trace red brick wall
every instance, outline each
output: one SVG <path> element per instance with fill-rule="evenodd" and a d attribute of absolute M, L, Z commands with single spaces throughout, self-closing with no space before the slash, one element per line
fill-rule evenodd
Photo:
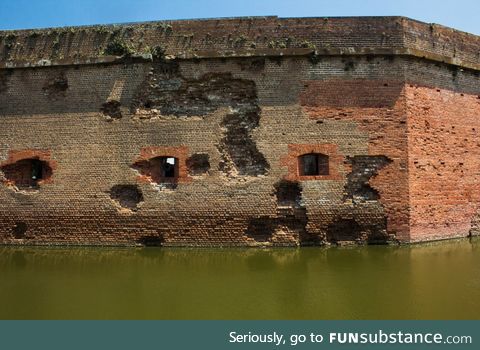
<path fill-rule="evenodd" d="M 479 134 L 480 130 L 480 100 L 478 95 L 469 94 L 410 84 L 406 86 L 409 143 L 408 154 L 409 179 L 410 185 L 411 240 L 418 241 L 467 236 L 471 228 L 471 224 L 479 207 L 480 199 L 480 170 L 479 166 L 480 152 Z"/>
<path fill-rule="evenodd" d="M 297 19 L 267 19 L 245 20 L 176 22 L 168 36 L 161 24 L 147 24 L 129 37 L 127 26 L 116 35 L 131 40 L 145 33 L 146 42 L 168 44 L 170 52 L 180 54 L 183 50 L 217 48 L 209 58 L 145 61 L 0 70 L 0 160 L 9 165 L 16 150 L 48 150 L 44 158 L 54 169 L 51 182 L 28 194 L 4 184 L 0 187 L 0 243 L 28 244 L 132 244 L 153 242 L 164 245 L 299 245 L 343 241 L 375 241 L 380 237 L 405 241 L 422 238 L 433 239 L 466 234 L 477 211 L 475 118 L 480 79 L 476 71 L 465 70 L 419 58 L 362 52 L 368 42 L 373 49 L 402 47 L 401 19 Z M 318 51 L 318 56 L 278 55 L 271 50 L 266 57 L 219 57 L 221 50 L 233 50 L 237 38 L 246 46 L 257 40 L 260 48 L 267 48 L 273 34 L 276 49 L 288 40 L 282 33 L 291 34 L 296 46 L 305 41 L 326 42 L 340 50 L 347 44 L 357 47 L 354 53 Z M 115 35 L 93 27 L 63 36 L 59 55 L 87 57 L 97 39 L 96 51 Z M 166 155 L 179 159 L 178 175 L 175 186 L 155 186 L 147 176 L 141 176 L 133 164 Z M 330 176 L 298 177 L 298 155 L 314 151 L 330 156 Z M 50 39 L 39 36 L 30 50 L 14 44 L 7 56 L 30 62 L 51 51 L 55 34 Z M 189 171 L 187 160 L 201 155 L 208 165 L 201 172 Z M 204 25 L 203 31 L 188 44 L 182 37 L 187 31 Z M 288 204 L 278 201 L 277 190 L 283 186 L 291 189 Z M 112 115 L 105 112 L 105 102 L 114 101 Z M 449 156 L 445 161 L 436 158 L 437 152 Z M 27 40 L 31 32 L 22 32 L 22 40 Z M 206 39 L 211 28 L 219 30 Z M 376 27 L 374 38 L 367 34 Z M 469 176 L 456 176 L 464 170 Z"/>
<path fill-rule="evenodd" d="M 393 232 L 399 240 L 408 241 L 409 237 L 409 196 L 407 164 L 407 147 L 404 85 L 402 81 L 358 79 L 354 80 L 337 80 L 306 82 L 304 91 L 300 97 L 304 109 L 311 118 L 318 120 L 349 121 L 355 123 L 356 127 L 368 134 L 368 149 L 365 153 L 371 155 L 384 155 L 391 159 L 392 163 L 380 171 L 378 175 L 370 179 L 370 185 L 377 189 L 387 214 L 387 227 L 389 232 Z"/>

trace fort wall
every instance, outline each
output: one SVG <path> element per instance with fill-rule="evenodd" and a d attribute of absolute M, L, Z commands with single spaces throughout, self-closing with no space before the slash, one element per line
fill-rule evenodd
<path fill-rule="evenodd" d="M 156 22 L 140 24 L 0 32 L 0 211 L 0 242 L 6 244 L 127 244 L 207 246 L 240 245 L 314 245 L 345 242 L 372 243 L 426 241 L 476 234 L 479 197 L 476 131 L 480 130 L 476 121 L 479 111 L 478 37 L 446 28 L 396 17 L 278 19 L 256 18 Z M 304 164 L 306 155 L 313 155 L 318 163 L 313 174 Z"/>

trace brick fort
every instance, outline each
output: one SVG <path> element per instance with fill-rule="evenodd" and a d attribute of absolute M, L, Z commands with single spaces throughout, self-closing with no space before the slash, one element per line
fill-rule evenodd
<path fill-rule="evenodd" d="M 165 246 L 284 246 L 362 243 L 417 242 L 478 235 L 480 228 L 480 37 L 435 24 L 429 24 L 401 17 L 301 18 L 247 17 L 8 31 L 0 31 L 0 244 L 160 245 Z"/>

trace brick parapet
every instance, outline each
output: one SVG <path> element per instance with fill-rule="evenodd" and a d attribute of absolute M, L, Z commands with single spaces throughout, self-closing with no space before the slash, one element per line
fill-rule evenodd
<path fill-rule="evenodd" d="M 12 68 L 61 65 L 100 64 L 119 62 L 119 57 L 108 53 L 108 44 L 114 42 L 124 43 L 130 56 L 138 60 L 150 60 L 153 48 L 160 47 L 166 56 L 182 59 L 193 59 L 204 58 L 315 55 L 323 56 L 340 55 L 388 55 L 417 57 L 476 70 L 480 70 L 480 62 L 478 56 L 480 37 L 435 24 L 429 24 L 402 17 L 335 17 L 313 18 L 245 17 L 234 18 L 195 20 L 181 20 L 114 25 L 104 25 L 8 31 L 0 31 L 0 68 Z"/>

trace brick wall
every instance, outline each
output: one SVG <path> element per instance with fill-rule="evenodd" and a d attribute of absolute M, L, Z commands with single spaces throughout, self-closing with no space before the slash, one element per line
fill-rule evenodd
<path fill-rule="evenodd" d="M 466 94 L 447 90 L 413 85 L 408 85 L 406 91 L 408 98 L 409 159 L 410 205 L 411 209 L 411 240 L 419 241 L 455 237 L 463 237 L 468 235 L 479 206 L 480 192 L 478 186 L 479 177 L 478 160 L 480 153 L 480 147 L 477 134 L 480 130 L 480 100 L 477 95 Z"/>
<path fill-rule="evenodd" d="M 142 33 L 146 42 L 166 44 L 171 53 L 181 56 L 182 48 L 219 49 L 207 57 L 186 58 L 159 57 L 142 61 L 131 59 L 110 62 L 52 63 L 45 67 L 0 69 L 0 243 L 11 244 L 133 244 L 223 246 L 227 245 L 315 245 L 327 243 L 413 241 L 465 236 L 479 227 L 476 169 L 476 118 L 479 112 L 477 71 L 410 55 L 374 52 L 379 48 L 401 48 L 405 21 L 399 18 L 291 19 L 263 18 L 177 22 L 144 24 L 124 27 L 115 35 L 100 27 L 77 28 L 55 40 L 56 32 L 16 32 L 21 41 L 2 33 L 3 62 L 31 62 L 40 57 L 49 57 L 39 46 L 70 58 L 94 55 L 93 42 L 103 36 L 97 48 L 108 44 L 110 35 L 134 38 Z M 281 50 L 290 36 L 300 49 L 304 40 L 338 47 L 360 47 L 358 52 L 293 52 L 279 57 L 279 50 L 252 57 L 222 57 L 221 51 L 256 40 L 258 47 Z M 14 186 L 16 169 L 33 157 L 47 163 L 52 171 L 48 178 L 27 189 Z M 310 152 L 329 156 L 329 175 L 300 176 L 298 158 Z M 164 179 L 157 168 L 164 157 L 176 158 L 175 178 Z M 5 54 L 5 41 L 16 41 Z M 309 28 L 313 24 L 319 28 L 314 36 Z M 362 45 L 373 49 L 369 53 L 359 50 Z M 268 47 L 274 33 L 276 41 Z M 194 31 L 193 38 L 183 33 Z"/>

